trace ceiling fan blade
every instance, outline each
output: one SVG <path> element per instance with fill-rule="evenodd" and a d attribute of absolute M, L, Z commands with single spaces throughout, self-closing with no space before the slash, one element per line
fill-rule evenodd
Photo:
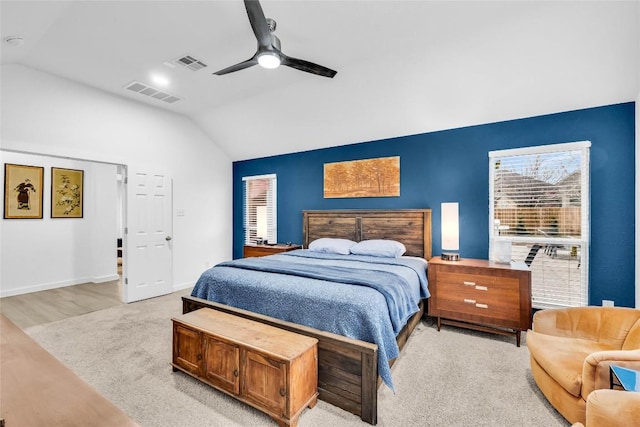
<path fill-rule="evenodd" d="M 245 6 L 252 29 L 258 42 L 258 47 L 266 47 L 271 46 L 272 41 L 270 31 L 264 13 L 258 0 L 244 0 Z"/>
<path fill-rule="evenodd" d="M 253 57 L 247 60 L 242 62 L 223 69 L 218 71 L 212 74 L 218 75 L 222 75 L 241 70 L 245 69 L 258 64 L 255 54 Z"/>
<path fill-rule="evenodd" d="M 281 65 L 289 66 L 290 67 L 302 71 L 330 78 L 333 78 L 337 73 L 337 72 L 326 67 L 303 60 L 295 58 L 289 57 L 281 53 Z"/>

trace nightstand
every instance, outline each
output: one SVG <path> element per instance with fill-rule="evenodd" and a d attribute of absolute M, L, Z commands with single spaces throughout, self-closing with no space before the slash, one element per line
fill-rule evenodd
<path fill-rule="evenodd" d="M 293 244 L 289 245 L 285 244 L 277 244 L 273 245 L 244 245 L 243 256 L 244 258 L 251 257 L 258 257 L 270 255 L 294 250 L 303 248 L 302 246 Z"/>
<path fill-rule="evenodd" d="M 472 259 L 462 259 L 458 261 L 445 261 L 438 257 L 434 257 L 428 263 L 428 285 L 431 296 L 428 300 L 428 315 L 437 318 L 437 328 L 444 324 L 506 335 L 515 335 L 517 344 L 520 347 L 520 333 L 531 327 L 531 272 L 525 263 L 502 264 L 486 260 Z"/>

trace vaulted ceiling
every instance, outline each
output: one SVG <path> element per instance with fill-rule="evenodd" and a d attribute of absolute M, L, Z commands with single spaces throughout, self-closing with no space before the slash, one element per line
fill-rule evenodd
<path fill-rule="evenodd" d="M 264 14 L 278 22 L 276 33 L 286 54 L 338 70 L 333 80 L 284 67 L 269 71 L 257 66 L 223 76 L 212 75 L 216 71 L 249 58 L 256 51 L 256 42 L 242 1 L 1 1 L 1 64 L 19 64 L 66 78 L 123 97 L 190 117 L 233 161 L 523 117 L 635 100 L 640 90 L 640 1 L 353 1 L 335 0 L 313 1 L 261 1 Z M 134 80 L 181 99 L 171 103 L 126 89 Z M 207 65 L 196 72 L 173 62 L 186 54 Z M 22 36 L 22 46 L 12 46 L 4 40 L 11 36 Z M 152 81 L 155 74 L 168 79 L 166 87 Z"/>

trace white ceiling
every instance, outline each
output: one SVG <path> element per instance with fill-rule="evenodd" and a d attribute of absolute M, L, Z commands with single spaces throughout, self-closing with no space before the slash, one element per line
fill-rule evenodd
<path fill-rule="evenodd" d="M 275 19 L 284 53 L 338 70 L 334 80 L 283 67 L 273 70 L 254 67 L 220 77 L 211 73 L 251 57 L 257 47 L 242 1 L 1 1 L 1 64 L 19 63 L 115 94 L 189 116 L 233 161 L 523 117 L 635 100 L 640 91 L 640 1 L 503 1 L 261 1 L 266 16 Z M 156 86 L 151 79 L 153 73 L 165 75 L 171 82 L 162 89 L 183 99 L 171 105 L 124 89 L 133 80 Z M 209 65 L 197 73 L 180 67 L 171 69 L 162 63 L 189 54 Z M 3 39 L 14 34 L 24 37 L 24 46 L 11 48 Z"/>

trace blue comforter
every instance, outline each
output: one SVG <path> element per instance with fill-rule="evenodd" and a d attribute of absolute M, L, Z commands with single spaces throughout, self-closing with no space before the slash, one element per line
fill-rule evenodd
<path fill-rule="evenodd" d="M 406 257 L 398 258 L 386 258 L 350 255 L 319 254 L 304 249 L 260 258 L 248 258 L 222 263 L 204 272 L 195 285 L 192 296 L 214 301 L 277 318 L 377 344 L 378 348 L 378 373 L 386 384 L 393 389 L 393 385 L 388 361 L 398 356 L 399 352 L 395 337 L 411 316 L 417 312 L 420 299 L 428 297 L 426 273 L 426 262 L 422 259 Z"/>

